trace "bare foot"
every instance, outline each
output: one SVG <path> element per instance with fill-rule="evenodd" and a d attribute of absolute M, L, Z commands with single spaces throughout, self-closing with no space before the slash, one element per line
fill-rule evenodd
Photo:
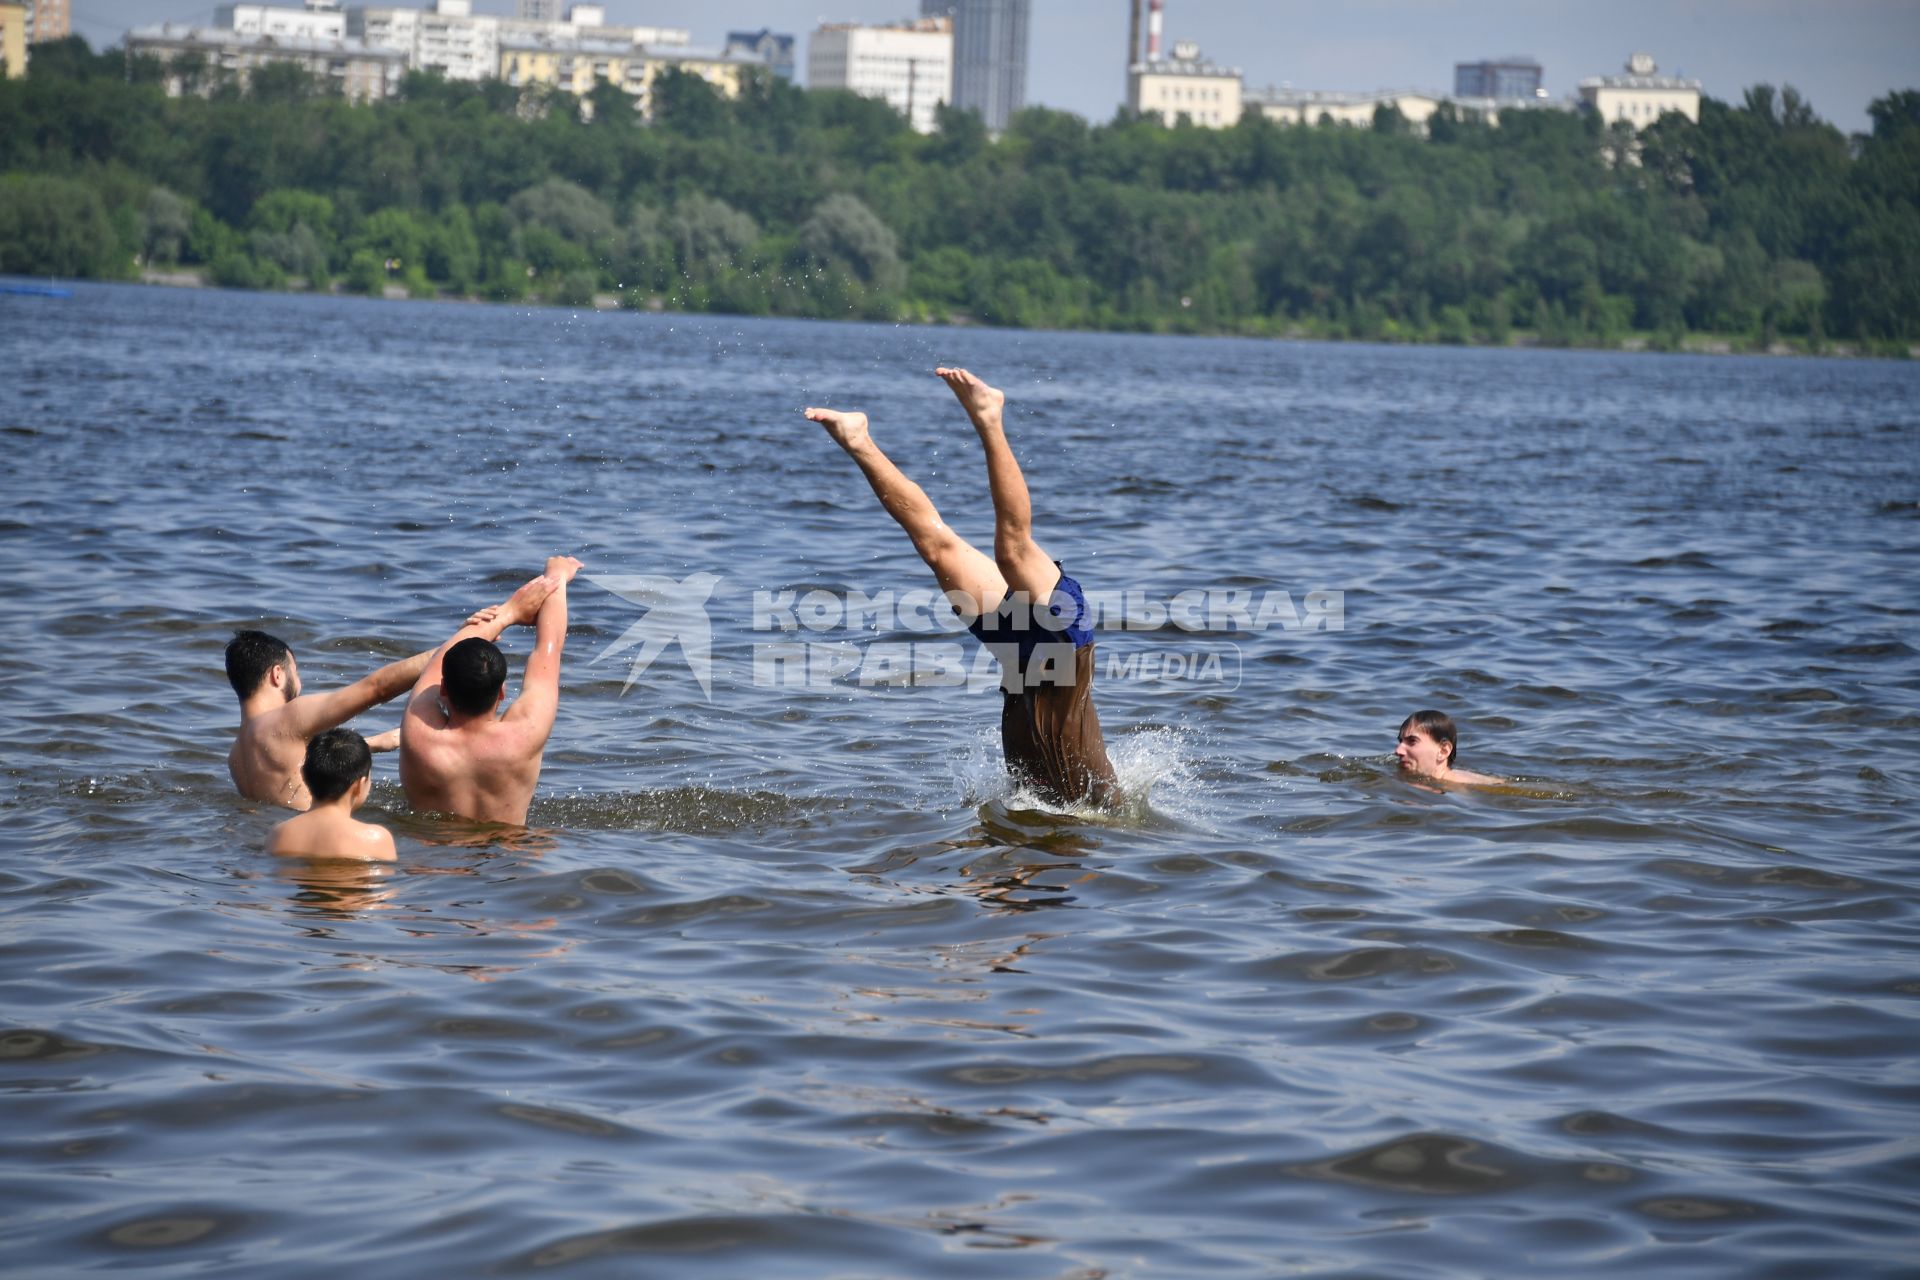
<path fill-rule="evenodd" d="M 1001 426 L 1001 412 L 1006 399 L 1004 393 L 988 385 L 965 368 L 941 367 L 934 371 L 951 389 L 977 428 Z"/>
<path fill-rule="evenodd" d="M 508 600 L 498 607 L 497 617 L 507 626 L 531 624 L 537 616 L 541 607 L 558 583 L 552 578 L 543 574 L 532 579 L 518 589 Z"/>
<path fill-rule="evenodd" d="M 572 579 L 583 566 L 581 561 L 572 556 L 550 556 L 545 564 L 544 576 L 552 581 L 556 587 L 563 587 Z"/>
<path fill-rule="evenodd" d="M 834 441 L 851 454 L 869 442 L 869 427 L 867 415 L 857 412 L 844 412 L 823 408 L 810 407 L 804 410 L 805 417 L 823 425 Z"/>

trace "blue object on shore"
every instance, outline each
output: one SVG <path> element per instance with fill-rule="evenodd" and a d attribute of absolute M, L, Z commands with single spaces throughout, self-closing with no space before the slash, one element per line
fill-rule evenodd
<path fill-rule="evenodd" d="M 46 285 L 23 283 L 0 282 L 0 293 L 57 298 L 71 298 L 74 292 L 68 288 L 50 284 Z"/>

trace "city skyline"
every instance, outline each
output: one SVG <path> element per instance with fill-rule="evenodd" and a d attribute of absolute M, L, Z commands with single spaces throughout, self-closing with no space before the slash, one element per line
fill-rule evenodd
<path fill-rule="evenodd" d="M 1619 0 L 1608 6 L 1542 5 L 1516 0 L 1355 1 L 1339 6 L 1275 0 L 1167 0 L 1166 37 L 1196 42 L 1211 59 L 1240 68 L 1250 89 L 1274 85 L 1337 90 L 1416 88 L 1444 92 L 1452 86 L 1454 63 L 1519 54 L 1539 60 L 1550 97 L 1567 98 L 1582 78 L 1616 73 L 1636 49 L 1652 53 L 1663 72 L 1698 78 L 1708 96 L 1735 103 L 1753 83 L 1792 84 L 1823 118 L 1850 133 L 1868 129 L 1867 104 L 1892 90 L 1920 86 L 1920 0 L 1834 0 L 1813 17 L 1805 6 L 1776 0 Z M 1128 0 L 1036 0 L 1033 5 L 1026 102 L 1105 121 L 1123 102 Z M 669 0 L 602 0 L 611 23 L 686 26 L 698 45 L 719 46 L 729 30 L 773 27 L 805 41 L 822 21 L 888 22 L 916 15 L 919 0 L 730 0 L 694 8 Z M 216 4 L 177 0 L 73 0 L 73 29 L 97 48 L 119 43 L 128 28 L 162 22 L 211 23 Z M 473 0 L 476 13 L 512 14 L 515 0 Z"/>

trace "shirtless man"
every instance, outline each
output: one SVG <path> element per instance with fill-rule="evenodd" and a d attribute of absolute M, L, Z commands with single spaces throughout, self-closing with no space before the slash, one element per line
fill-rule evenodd
<path fill-rule="evenodd" d="M 238 792 L 249 799 L 304 811 L 313 803 L 300 772 L 309 740 L 323 731 L 337 727 L 412 688 L 434 654 L 428 650 L 385 666 L 347 687 L 330 693 L 304 694 L 295 656 L 282 640 L 254 629 L 237 632 L 225 650 L 226 674 L 240 701 L 241 725 L 229 754 L 230 774 Z M 519 594 L 504 605 L 475 614 L 468 625 L 485 620 L 486 633 L 496 637 L 523 612 L 530 621 L 549 588 L 542 587 L 536 600 L 522 600 Z M 397 728 L 367 740 L 374 753 L 398 748 L 401 734 Z"/>
<path fill-rule="evenodd" d="M 258 630 L 237 631 L 225 650 L 225 671 L 240 701 L 241 725 L 229 753 L 229 772 L 238 792 L 248 799 L 302 811 L 309 809 L 312 799 L 299 773 L 309 739 L 338 726 L 408 690 L 432 654 L 427 651 L 385 666 L 344 689 L 324 694 L 304 694 L 294 654 L 283 641 Z M 398 744 L 397 729 L 368 740 L 371 751 L 393 750 Z"/>
<path fill-rule="evenodd" d="M 267 851 L 276 855 L 366 861 L 396 861 L 397 855 L 393 835 L 383 827 L 353 819 L 352 812 L 366 801 L 371 789 L 371 752 L 365 739 L 350 729 L 333 728 L 318 735 L 308 743 L 300 774 L 313 800 L 310 809 L 277 825 L 270 839 Z"/>
<path fill-rule="evenodd" d="M 528 658 L 520 697 L 501 715 L 496 714 L 505 694 L 507 662 L 493 641 L 499 632 L 490 621 L 470 622 L 433 653 L 417 680 L 402 723 L 399 770 L 406 797 L 414 807 L 494 823 L 524 825 L 558 707 L 560 665 L 568 621 L 566 586 L 582 565 L 576 558 L 551 557 L 539 582 L 546 588 L 534 619 L 536 630 L 534 650 Z"/>
<path fill-rule="evenodd" d="M 1407 717 L 1400 727 L 1394 752 L 1401 772 L 1422 781 L 1469 785 L 1502 784 L 1504 779 L 1457 768 L 1454 764 L 1457 748 L 1457 729 L 1450 717 L 1436 710 L 1420 710 Z"/>
<path fill-rule="evenodd" d="M 1091 619 L 1082 588 L 1032 539 L 1030 494 L 1004 434 L 1004 395 L 963 368 L 936 369 L 968 414 L 983 447 L 995 517 L 994 555 L 990 558 L 949 529 L 924 491 L 901 472 L 871 439 L 865 414 L 808 407 L 804 416 L 821 424 L 861 469 L 884 509 L 900 524 L 971 632 L 994 652 L 1002 664 L 1002 743 L 1009 774 L 1058 804 L 1115 807 L 1124 799 L 1107 754 L 1091 694 L 1095 665 Z"/>

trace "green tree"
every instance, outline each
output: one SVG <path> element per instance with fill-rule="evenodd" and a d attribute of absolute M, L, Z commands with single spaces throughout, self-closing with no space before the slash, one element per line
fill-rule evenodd
<path fill-rule="evenodd" d="M 713 279 L 722 271 L 739 265 L 759 239 L 759 233 L 753 219 L 723 201 L 699 195 L 689 195 L 677 202 L 667 222 L 666 229 L 683 276 L 696 281 Z"/>
<path fill-rule="evenodd" d="M 373 296 L 381 296 L 388 281 L 389 275 L 383 259 L 374 249 L 361 248 L 354 251 L 349 259 L 342 283 L 348 291 Z"/>
<path fill-rule="evenodd" d="M 93 189 L 75 180 L 41 175 L 10 175 L 0 179 L 0 273 L 106 279 L 121 278 L 129 273 L 131 264 L 105 208 Z"/>
<path fill-rule="evenodd" d="M 880 293 L 893 294 L 904 284 L 905 273 L 899 257 L 897 236 L 861 201 L 851 194 L 835 193 L 820 204 L 799 230 L 799 241 L 807 257 L 817 263 L 845 268 L 865 287 Z"/>
<path fill-rule="evenodd" d="M 142 210 L 143 232 L 143 257 L 151 265 L 171 265 L 177 262 L 185 248 L 192 225 L 193 210 L 189 201 L 164 187 L 156 185 L 150 190 Z"/>

